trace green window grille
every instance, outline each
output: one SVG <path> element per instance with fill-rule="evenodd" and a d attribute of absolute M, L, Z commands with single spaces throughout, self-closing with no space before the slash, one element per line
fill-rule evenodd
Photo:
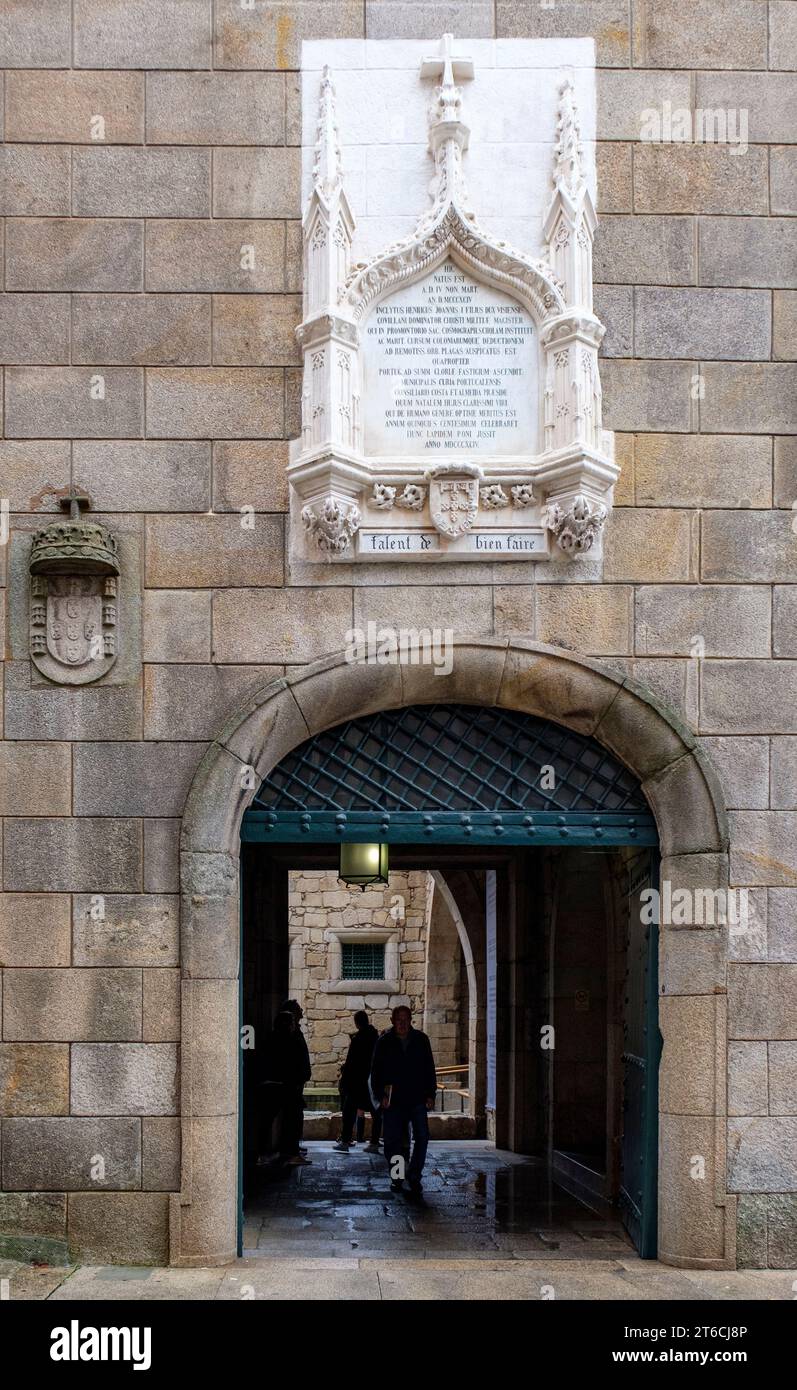
<path fill-rule="evenodd" d="M 369 943 L 342 943 L 342 979 L 347 980 L 376 980 L 385 978 L 385 944 Z"/>

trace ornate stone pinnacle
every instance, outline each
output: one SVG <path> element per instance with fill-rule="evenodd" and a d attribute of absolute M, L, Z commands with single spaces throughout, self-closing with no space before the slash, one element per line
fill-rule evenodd
<path fill-rule="evenodd" d="M 456 203 L 463 211 L 468 205 L 462 170 L 462 155 L 468 146 L 469 128 L 461 119 L 462 95 L 455 79 L 471 79 L 475 73 L 472 59 L 465 57 L 455 57 L 453 53 L 453 35 L 443 34 L 438 55 L 424 59 L 421 66 L 421 78 L 441 76 L 428 110 L 430 150 L 435 160 L 435 177 L 431 185 L 432 209 L 423 215 L 418 225 L 420 230 L 432 224 L 449 204 Z"/>
<path fill-rule="evenodd" d="M 580 133 L 572 81 L 568 79 L 561 85 L 557 127 L 558 139 L 555 156 L 553 180 L 555 188 L 567 194 L 571 201 L 576 201 L 586 186 L 582 166 L 583 151 L 580 141 Z"/>
<path fill-rule="evenodd" d="M 320 88 L 319 113 L 313 170 L 313 187 L 328 208 L 342 188 L 342 162 L 338 131 L 335 118 L 335 94 L 329 66 L 324 66 Z"/>

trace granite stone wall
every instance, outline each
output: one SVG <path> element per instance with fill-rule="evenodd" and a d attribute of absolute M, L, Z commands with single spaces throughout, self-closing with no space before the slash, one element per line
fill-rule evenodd
<path fill-rule="evenodd" d="M 167 1194 L 179 1187 L 178 1077 L 179 993 L 177 841 L 186 792 L 208 742 L 257 686 L 343 645 L 346 628 L 377 622 L 525 636 L 594 656 L 642 681 L 697 732 L 722 781 L 732 820 L 732 884 L 751 888 L 756 930 L 730 936 L 730 965 L 715 989 L 728 994 L 728 1190 L 739 1193 L 739 1262 L 774 1267 L 797 1263 L 797 557 L 792 521 L 797 489 L 795 130 L 797 2 L 788 0 L 660 0 L 470 0 L 301 0 L 280 4 L 228 0 L 0 0 L 5 142 L 0 152 L 0 207 L 4 220 L 0 345 L 4 379 L 0 496 L 10 504 L 11 540 L 0 546 L 5 654 L 0 789 L 3 824 L 0 1233 L 92 1260 L 163 1261 L 168 1257 Z M 287 439 L 298 435 L 299 361 L 292 330 L 300 315 L 299 68 L 301 38 L 436 38 L 444 27 L 463 37 L 594 36 L 597 45 L 599 226 L 596 243 L 596 309 L 608 324 L 602 363 L 605 411 L 624 468 L 601 557 L 547 565 L 305 566 L 291 573 L 285 548 Z M 54 516 L 72 483 L 83 489 L 121 542 L 120 659 L 96 687 L 51 686 L 29 662 L 26 585 L 30 533 Z M 643 140 L 645 111 L 746 110 L 749 146 Z M 702 1042 L 700 1011 L 683 1008 L 683 1057 Z M 690 994 L 694 976 L 684 968 L 679 993 Z"/>

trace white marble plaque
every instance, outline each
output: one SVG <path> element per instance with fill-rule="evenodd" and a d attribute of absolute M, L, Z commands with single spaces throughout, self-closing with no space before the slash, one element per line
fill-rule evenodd
<path fill-rule="evenodd" d="M 449 259 L 421 280 L 394 293 L 372 310 L 365 327 L 365 449 L 370 455 L 394 457 L 419 456 L 433 460 L 454 455 L 512 456 L 537 452 L 538 360 L 532 320 L 526 310 L 509 296 L 469 277 Z"/>

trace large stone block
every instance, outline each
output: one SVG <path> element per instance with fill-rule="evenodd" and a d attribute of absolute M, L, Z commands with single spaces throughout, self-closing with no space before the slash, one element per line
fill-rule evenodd
<path fill-rule="evenodd" d="M 89 68 L 201 68 L 210 66 L 212 59 L 211 8 L 208 0 L 160 0 L 155 11 L 147 0 L 104 0 L 102 23 L 98 23 L 94 0 L 74 0 L 74 66 Z"/>
<path fill-rule="evenodd" d="M 725 1154 L 717 1151 L 716 1120 L 713 1115 L 699 1116 L 666 1115 L 661 1117 L 659 1137 L 659 1258 L 666 1262 L 700 1260 L 703 1265 L 710 1259 L 720 1266 L 726 1262 L 726 1210 L 715 1203 L 715 1194 L 724 1188 L 722 1169 Z M 703 1160 L 700 1169 L 695 1160 Z"/>
<path fill-rule="evenodd" d="M 645 655 L 680 655 L 694 657 L 758 657 L 770 655 L 770 590 L 766 587 L 741 586 L 654 585 L 637 589 L 635 610 L 636 650 Z"/>
<path fill-rule="evenodd" d="M 179 1042 L 181 1037 L 180 992 L 181 979 L 179 969 L 174 968 L 144 969 L 143 976 L 143 1039 L 148 1042 Z"/>
<path fill-rule="evenodd" d="M 16 1043 L 0 1043 L 0 1113 L 4 1116 L 30 1116 L 65 1115 L 69 1113 L 69 1048 L 66 1044 Z"/>
<path fill-rule="evenodd" d="M 77 816 L 105 816 L 117 814 L 137 816 L 168 816 L 181 814 L 195 770 L 204 752 L 204 745 L 180 742 L 164 743 L 83 743 L 74 748 L 74 811 Z"/>
<path fill-rule="evenodd" d="M 97 687 L 77 688 L 29 687 L 7 688 L 5 706 L 5 732 L 7 738 L 72 739 L 103 738 L 111 728 L 116 738 L 137 738 L 141 736 L 142 718 L 142 698 L 140 689 L 105 685 Z"/>
<path fill-rule="evenodd" d="M 206 662 L 210 660 L 211 629 L 211 595 L 209 591 L 171 590 L 145 590 L 143 608 L 143 658 L 145 662 Z"/>
<path fill-rule="evenodd" d="M 605 66 L 630 66 L 630 33 L 628 8 L 619 0 L 563 0 L 553 11 L 546 7 L 542 7 L 534 0 L 496 0 L 496 32 L 499 38 L 531 37 L 555 39 L 588 35 L 595 38 L 598 64 Z"/>
<path fill-rule="evenodd" d="M 70 922 L 70 899 L 68 895 L 47 894 L 3 893 L 0 897 L 0 966 L 65 966 L 70 964 L 71 937 Z"/>
<path fill-rule="evenodd" d="M 279 441 L 254 441 L 218 441 L 213 448 L 213 510 L 217 512 L 238 511 L 245 506 L 253 507 L 255 511 L 284 512 L 288 510 L 288 487 L 286 473 L 288 458 L 287 442 Z"/>
<path fill-rule="evenodd" d="M 697 74 L 695 103 L 697 108 L 706 111 L 734 112 L 746 111 L 748 124 L 747 139 L 754 144 L 794 142 L 796 137 L 792 116 L 797 100 L 797 76 L 789 73 L 755 72 L 716 72 Z M 739 123 L 737 116 L 736 133 L 738 139 Z"/>
<path fill-rule="evenodd" d="M 69 1198 L 68 1238 L 71 1257 L 83 1264 L 124 1264 L 129 1266 L 166 1265 L 169 1257 L 168 1234 L 168 1195 L 158 1192 L 113 1192 L 103 1193 L 81 1192 Z"/>
<path fill-rule="evenodd" d="M 793 1269 L 797 1264 L 797 1195 L 793 1193 L 770 1195 L 767 1199 L 768 1266 L 772 1269 Z"/>
<path fill-rule="evenodd" d="M 770 188 L 771 210 L 773 214 L 792 216 L 797 212 L 797 151 L 793 145 L 785 147 L 773 147 L 770 152 Z"/>
<path fill-rule="evenodd" d="M 708 358 L 758 361 L 771 355 L 771 302 L 769 292 L 762 290 L 650 288 L 635 289 L 634 320 L 634 344 L 637 355 L 646 358 Z"/>
<path fill-rule="evenodd" d="M 65 295 L 5 293 L 0 300 L 0 357 L 4 363 L 31 364 L 56 364 L 69 362 L 69 297 Z"/>
<path fill-rule="evenodd" d="M 148 144 L 232 146 L 272 146 L 285 144 L 285 79 L 281 74 L 270 72 L 247 73 L 197 72 L 186 73 L 150 72 L 147 76 L 147 106 L 146 139 Z"/>
<path fill-rule="evenodd" d="M 797 673 L 791 661 L 730 661 L 718 660 L 706 663 L 702 673 L 701 690 L 701 730 L 706 733 L 740 734 L 797 733 Z"/>
<path fill-rule="evenodd" d="M 142 839 L 140 821 L 105 816 L 101 818 L 41 819 L 10 818 L 5 821 L 4 887 L 7 891 L 34 892 L 122 892 L 137 891 L 141 883 Z"/>
<path fill-rule="evenodd" d="M 135 221 L 48 218 L 8 222 L 6 230 L 6 285 L 9 290 L 123 291 L 141 289 L 143 281 L 144 243 L 143 224 Z"/>
<path fill-rule="evenodd" d="M 74 1043 L 71 1050 L 71 1113 L 77 1115 L 175 1115 L 177 1110 L 177 1049 L 174 1043 Z"/>
<path fill-rule="evenodd" d="M 712 144 L 667 144 L 641 143 L 634 149 L 634 209 L 644 213 L 684 213 L 723 214 L 731 205 L 738 215 L 766 215 L 768 211 L 767 181 L 767 149 L 754 145 L 742 156 L 733 146 Z"/>
<path fill-rule="evenodd" d="M 87 489 L 96 510 L 112 512 L 206 511 L 210 503 L 210 444 L 204 441 L 176 442 L 144 441 L 104 441 L 100 443 L 82 440 L 75 442 L 73 452 L 76 485 Z"/>
<path fill-rule="evenodd" d="M 175 1117 L 147 1117 L 142 1120 L 142 1186 L 145 1191 L 178 1191 L 180 1187 L 180 1120 Z"/>
<path fill-rule="evenodd" d="M 779 1192 L 793 1188 L 797 1183 L 797 1118 L 733 1118 L 728 1121 L 728 1191 L 755 1192 Z"/>
<path fill-rule="evenodd" d="M 712 995 L 725 989 L 726 968 L 724 934 L 721 929 L 700 928 L 695 930 L 681 929 L 674 930 L 664 927 L 659 933 L 659 984 L 662 995 L 671 996 Z"/>
<path fill-rule="evenodd" d="M 765 1041 L 755 1042 L 730 1042 L 728 1052 L 728 1115 L 733 1116 L 767 1115 L 768 1111 L 768 1088 L 767 1045 Z"/>
<path fill-rule="evenodd" d="M 143 428 L 143 392 L 142 371 L 133 368 L 20 367 L 6 369 L 6 431 L 8 435 L 21 438 L 52 437 L 85 437 L 96 438 L 141 435 Z"/>
<path fill-rule="evenodd" d="M 296 217 L 300 210 L 300 166 L 299 151 L 291 147 L 255 149 L 223 147 L 214 151 L 213 190 L 213 216 L 219 218 L 285 218 Z"/>
<path fill-rule="evenodd" d="M 277 6 L 265 0 L 256 0 L 252 8 L 242 9 L 239 0 L 218 0 L 215 9 L 215 65 L 220 68 L 243 69 L 290 69 L 299 67 L 302 39 L 361 38 L 364 33 L 362 0 L 290 0 Z"/>
<path fill-rule="evenodd" d="M 606 331 L 601 346 L 602 357 L 628 357 L 633 353 L 634 317 L 633 290 L 631 286 L 609 285 L 595 284 L 594 290 L 593 310 L 603 323 Z"/>
<path fill-rule="evenodd" d="M 737 1266 L 741 1269 L 763 1269 L 767 1267 L 767 1197 L 759 1194 L 743 1194 L 738 1197 L 737 1216 Z"/>
<path fill-rule="evenodd" d="M 170 1204 L 170 1260 L 179 1266 L 205 1266 L 226 1263 L 235 1258 L 236 1234 L 236 1208 L 235 1185 L 229 1178 L 236 1168 L 238 1139 L 236 1117 L 232 1114 L 197 1118 L 183 1130 L 184 1188 L 180 1196 L 172 1196 Z"/>
<path fill-rule="evenodd" d="M 757 0 L 738 0 L 734 7 L 734 24 L 728 25 L 726 12 L 716 7 L 712 0 L 700 0 L 685 10 L 678 0 L 634 0 L 634 63 L 641 66 L 736 69 L 762 69 L 767 67 L 767 8 Z"/>
<path fill-rule="evenodd" d="M 213 362 L 222 365 L 286 366 L 298 363 L 301 357 L 294 332 L 301 319 L 301 301 L 298 296 L 277 295 L 259 296 L 227 294 L 213 297 Z"/>
<path fill-rule="evenodd" d="M 684 510 L 622 509 L 613 514 L 608 524 L 604 541 L 604 578 L 611 582 L 686 582 L 696 577 L 696 536 L 694 514 Z"/>
<path fill-rule="evenodd" d="M 239 1004 L 236 980 L 193 979 L 183 981 L 181 1003 L 185 1044 L 190 1061 L 183 1088 L 183 1110 L 195 1116 L 225 1115 L 230 1113 L 237 1089 Z"/>
<path fill-rule="evenodd" d="M 491 38 L 494 34 L 494 7 L 490 0 L 473 0 L 452 4 L 452 0 L 431 0 L 427 3 L 418 4 L 411 0 L 365 0 L 365 32 L 368 39 L 425 39 L 432 33 L 442 32 L 454 24 L 457 31 L 471 38 Z"/>
<path fill-rule="evenodd" d="M 712 1115 L 724 1109 L 724 1097 L 717 1097 L 714 1059 L 720 1002 L 715 995 L 664 996 L 659 1002 L 659 1024 L 663 1040 L 659 1077 L 659 1110 L 662 1115 Z"/>
<path fill-rule="evenodd" d="M 116 148 L 103 149 L 74 149 L 73 154 L 73 210 L 77 216 L 100 217 L 167 217 L 187 218 L 209 216 L 210 151 L 205 150 L 173 148 Z"/>
<path fill-rule="evenodd" d="M 71 811 L 71 749 L 68 744 L 15 742 L 0 743 L 0 814 L 8 816 L 68 816 Z"/>
<path fill-rule="evenodd" d="M 773 298 L 773 357 L 782 360 L 794 360 L 797 356 L 797 291 L 774 291 Z"/>
<path fill-rule="evenodd" d="M 365 633 L 369 621 L 393 629 L 432 629 L 442 633 L 449 629 L 452 633 L 489 634 L 492 628 L 492 604 L 490 590 L 477 585 L 469 589 L 440 582 L 433 586 L 358 588 L 354 590 L 353 627 Z M 330 650 L 339 650 L 346 646 L 345 628 L 336 632 L 330 631 Z"/>
<path fill-rule="evenodd" d="M 607 428 L 626 431 L 647 430 L 685 432 L 692 430 L 692 368 L 687 362 L 633 361 L 629 359 L 609 359 L 602 362 L 601 375 L 604 397 L 604 422 Z"/>
<path fill-rule="evenodd" d="M 127 1190 L 141 1187 L 141 1151 L 140 1120 L 136 1118 L 82 1118 L 69 1116 L 53 1118 L 16 1118 L 3 1122 L 3 1187 L 10 1190 L 83 1191 L 102 1188 Z"/>
<path fill-rule="evenodd" d="M 797 1115 L 797 1041 L 770 1042 L 768 1048 L 769 1070 L 769 1112 L 774 1115 Z"/>
<path fill-rule="evenodd" d="M 797 578 L 797 538 L 791 528 L 791 515 L 784 510 L 742 512 L 718 511 L 709 512 L 703 520 L 702 573 L 703 581 L 745 581 L 749 583 L 795 582 Z"/>
<path fill-rule="evenodd" d="M 490 703 L 545 718 L 554 718 L 566 726 L 587 734 L 593 733 L 618 695 L 618 684 L 604 675 L 596 663 L 571 662 L 564 656 L 554 656 L 547 652 L 523 651 L 523 642 L 517 641 L 503 653 L 497 641 L 489 650 L 490 661 L 484 674 L 492 687 L 499 686 Z M 473 681 L 477 671 L 486 665 L 483 653 L 474 647 L 469 665 L 462 663 L 464 675 Z M 455 663 L 455 673 L 461 668 Z"/>
<path fill-rule="evenodd" d="M 797 1034 L 797 964 L 746 964 L 730 962 L 728 970 L 728 1030 L 730 1039 L 759 1040 L 793 1040 Z"/>
<path fill-rule="evenodd" d="M 181 964 L 184 979 L 234 980 L 238 970 L 238 924 L 240 912 L 238 864 L 229 854 L 216 852 L 205 853 L 183 850 L 181 856 L 182 913 L 185 926 L 183 954 Z"/>
<path fill-rule="evenodd" d="M 797 226 L 786 217 L 747 218 L 718 216 L 702 218 L 698 225 L 700 280 L 705 285 L 759 286 L 766 287 L 789 286 L 794 283 L 794 269 L 797 252 Z"/>
<path fill-rule="evenodd" d="M 71 60 L 71 0 L 40 0 L 34 7 L 25 0 L 5 0 L 0 29 L 0 65 L 4 68 L 56 68 L 68 65 Z"/>
<path fill-rule="evenodd" d="M 144 736 L 153 739 L 212 739 L 218 736 L 228 720 L 254 692 L 282 674 L 282 667 L 188 665 L 169 664 L 146 667 L 144 703 L 145 709 Z"/>
<path fill-rule="evenodd" d="M 73 900 L 74 966 L 175 966 L 179 960 L 179 902 L 176 896 L 160 894 L 75 895 Z"/>
<path fill-rule="evenodd" d="M 146 236 L 146 284 L 149 291 L 189 291 L 255 293 L 281 291 L 284 287 L 285 245 L 285 224 L 278 221 L 184 221 L 178 220 L 148 221 Z"/>
<path fill-rule="evenodd" d="M 4 1237 L 13 1236 L 34 1238 L 41 1237 L 57 1240 L 65 1240 L 67 1201 L 66 1195 L 61 1193 L 1 1193 L 0 1198 L 0 1231 Z"/>
<path fill-rule="evenodd" d="M 662 854 L 666 856 L 689 855 L 695 857 L 699 852 L 718 853 L 727 847 L 728 830 L 722 806 L 717 804 L 717 794 L 721 793 L 713 771 L 699 749 L 695 749 L 643 782 L 643 791 L 653 810 L 659 829 Z"/>
<path fill-rule="evenodd" d="M 728 737 L 719 736 L 702 738 L 700 744 L 717 772 L 727 806 L 736 809 L 767 809 L 769 805 L 769 740 L 765 737 Z"/>
<path fill-rule="evenodd" d="M 605 213 L 614 214 L 631 213 L 633 208 L 632 148 L 630 143 L 608 142 L 603 141 L 596 144 L 596 164 L 598 188 L 598 211 L 601 215 Z"/>
<path fill-rule="evenodd" d="M 701 428 L 707 431 L 722 433 L 724 429 L 732 430 L 742 428 L 766 434 L 772 432 L 782 433 L 797 432 L 797 367 L 790 363 L 739 364 L 735 363 L 708 363 L 703 366 L 704 398 L 701 402 Z"/>
<path fill-rule="evenodd" d="M 626 654 L 632 650 L 632 626 L 633 590 L 621 585 L 550 585 L 536 591 L 536 636 L 539 641 L 572 649 L 590 655 Z"/>
<path fill-rule="evenodd" d="M 144 126 L 144 84 L 142 75 L 137 73 L 57 72 L 11 72 L 6 82 L 6 139 L 14 141 L 47 141 L 71 144 L 93 143 L 97 141 L 97 117 L 102 119 L 102 141 L 109 144 L 142 142 Z"/>
<path fill-rule="evenodd" d="M 352 592 L 345 589 L 294 589 L 283 590 L 240 589 L 215 592 L 213 603 L 213 661 L 230 663 L 245 662 L 274 664 L 311 661 L 332 650 L 340 650 L 344 645 L 344 634 L 352 625 Z"/>
<path fill-rule="evenodd" d="M 771 69 L 797 69 L 797 16 L 790 0 L 771 0 L 769 7 L 769 64 Z"/>
<path fill-rule="evenodd" d="M 179 844 L 180 822 L 177 818 L 164 819 L 144 819 L 144 890 L 148 893 L 173 893 L 179 891 Z"/>
<path fill-rule="evenodd" d="M 774 736 L 771 742 L 771 757 L 770 761 L 771 775 L 770 806 L 774 809 L 797 809 L 797 738 Z"/>
<path fill-rule="evenodd" d="M 661 111 L 667 101 L 671 110 L 692 108 L 689 72 L 620 71 L 603 67 L 597 71 L 597 139 L 610 140 L 619 139 L 637 141 L 641 139 L 651 110 Z"/>
<path fill-rule="evenodd" d="M 686 216 L 630 216 L 616 215 L 602 217 L 596 234 L 593 273 L 596 282 L 646 284 L 659 284 L 663 281 L 670 285 L 694 284 L 696 276 L 694 219 Z M 647 78 L 649 74 L 617 74 L 605 69 L 598 75 L 603 79 Z"/>
<path fill-rule="evenodd" d="M 73 361 L 80 363 L 110 363 L 144 365 L 188 365 L 209 363 L 211 359 L 210 331 L 211 317 L 209 298 L 195 295 L 81 295 L 75 300 L 73 316 Z"/>
<path fill-rule="evenodd" d="M 634 444 L 635 499 L 638 506 L 657 506 L 721 508 L 758 508 L 771 506 L 771 460 L 769 439 L 757 436 L 735 436 L 724 434 L 721 438 L 694 434 L 686 435 L 636 434 Z"/>
<path fill-rule="evenodd" d="M 70 152 L 67 148 L 56 146 L 11 144 L 0 147 L 0 202 L 5 216 L 36 217 L 60 217 L 69 215 L 69 162 Z"/>
<path fill-rule="evenodd" d="M 732 813 L 731 880 L 738 885 L 797 886 L 797 813 L 785 811 L 737 811 Z"/>
<path fill-rule="evenodd" d="M 137 1040 L 141 1033 L 141 971 L 133 969 L 59 969 L 38 968 L 34 969 L 7 969 L 4 973 L 4 1039 L 11 1041 Z"/>
<path fill-rule="evenodd" d="M 59 499 L 68 489 L 70 465 L 69 459 L 70 447 L 68 441 L 52 441 L 32 442 L 2 441 L 0 445 L 0 473 L 2 477 L 4 494 L 8 497 L 10 512 L 46 513 L 61 514 Z"/>
<path fill-rule="evenodd" d="M 767 890 L 768 914 L 767 953 L 770 962 L 785 963 L 797 963 L 797 890 L 785 888 L 771 888 Z"/>
<path fill-rule="evenodd" d="M 277 516 L 250 513 L 245 515 L 155 516 L 148 518 L 146 525 L 146 583 L 154 588 L 197 587 L 221 588 L 244 587 L 248 585 L 277 586 L 283 582 L 283 519 Z"/>
<path fill-rule="evenodd" d="M 797 657 L 797 590 L 792 584 L 784 586 L 775 586 L 773 592 L 773 654 L 778 657 Z"/>
<path fill-rule="evenodd" d="M 165 438 L 236 438 L 280 435 L 283 427 L 283 373 L 278 369 L 252 368 L 191 368 L 175 369 L 155 368 L 147 373 L 147 414 L 148 432 L 151 436 Z"/>

